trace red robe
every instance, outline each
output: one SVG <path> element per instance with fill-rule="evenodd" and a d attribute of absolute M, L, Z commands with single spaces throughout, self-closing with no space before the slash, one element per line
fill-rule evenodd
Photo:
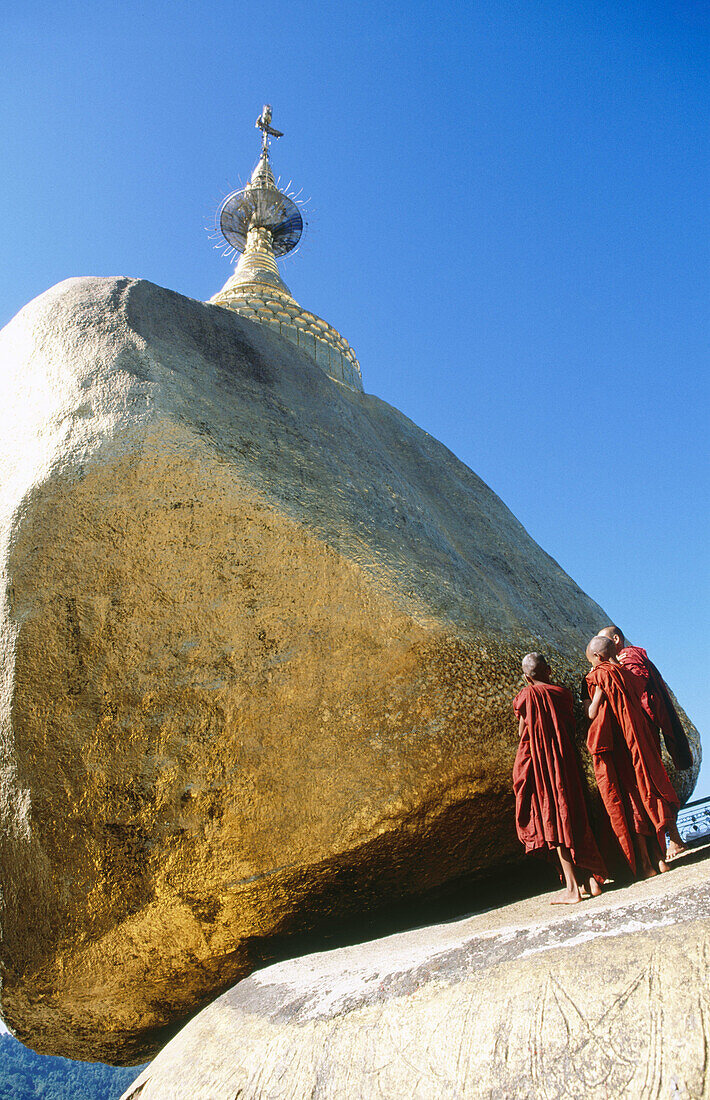
<path fill-rule="evenodd" d="M 591 724 L 586 743 L 592 758 L 597 786 L 611 826 L 624 858 L 635 876 L 637 870 L 634 838 L 636 834 L 652 836 L 653 830 L 644 809 L 637 787 L 631 755 L 607 699 L 603 697 L 596 717 Z M 612 852 L 608 851 L 610 862 L 615 863 Z"/>
<path fill-rule="evenodd" d="M 527 852 L 541 851 L 549 855 L 561 844 L 568 848 L 575 864 L 589 874 L 606 879 L 607 870 L 590 828 L 579 767 L 573 744 L 574 717 L 572 696 L 566 689 L 555 685 L 536 684 L 526 686 L 514 699 L 513 704 L 516 715 L 523 718 L 524 726 L 513 770 L 513 783 L 516 802 L 516 830 Z"/>
<path fill-rule="evenodd" d="M 644 709 L 651 719 L 655 729 L 660 729 L 667 749 L 676 767 L 682 770 L 692 767 L 693 759 L 687 736 L 672 701 L 668 688 L 655 665 L 651 662 L 643 648 L 634 646 L 627 646 L 617 654 L 619 662 L 643 680 L 645 686 L 641 698 Z"/>
<path fill-rule="evenodd" d="M 598 664 L 587 676 L 591 697 L 598 686 L 602 689 L 603 697 L 598 711 L 590 726 L 587 742 L 594 761 L 599 789 L 616 835 L 633 870 L 635 866 L 631 833 L 651 835 L 654 830 L 665 852 L 665 829 L 676 820 L 679 800 L 662 763 L 654 730 L 641 702 L 643 682 L 630 670 L 616 663 L 605 661 Z"/>

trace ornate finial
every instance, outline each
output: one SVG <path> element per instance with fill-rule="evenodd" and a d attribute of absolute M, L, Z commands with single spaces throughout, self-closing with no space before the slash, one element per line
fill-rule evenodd
<path fill-rule="evenodd" d="M 269 159 L 269 140 L 284 135 L 271 125 L 272 107 L 266 103 L 255 124 L 262 132 L 262 148 L 259 160 L 247 184 L 224 199 L 217 213 L 215 227 L 233 251 L 241 254 L 235 271 L 222 289 L 211 301 L 277 331 L 319 365 L 330 377 L 356 391 L 362 391 L 360 368 L 354 352 L 345 339 L 325 321 L 299 306 L 280 276 L 276 260 L 295 249 L 304 230 L 298 197 L 281 190 L 273 174 Z"/>
<path fill-rule="evenodd" d="M 296 200 L 278 188 L 269 160 L 268 141 L 284 134 L 271 126 L 271 106 L 266 103 L 255 124 L 263 133 L 263 143 L 260 158 L 247 185 L 227 196 L 217 213 L 217 226 L 230 246 L 246 257 L 247 253 L 258 252 L 259 263 L 270 254 L 268 281 L 282 286 L 274 258 L 285 255 L 297 246 L 303 230 L 303 220 Z"/>
<path fill-rule="evenodd" d="M 270 104 L 265 104 L 260 115 L 255 122 L 255 127 L 262 129 L 262 154 L 268 154 L 268 145 L 270 137 L 280 138 L 284 134 L 271 126 L 272 112 L 272 108 Z"/>

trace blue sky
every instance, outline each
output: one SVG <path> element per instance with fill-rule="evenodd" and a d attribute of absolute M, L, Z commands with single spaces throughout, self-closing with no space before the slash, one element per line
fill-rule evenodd
<path fill-rule="evenodd" d="M 4 213 L 0 325 L 30 299 L 64 277 L 87 274 L 140 276 L 203 300 L 224 284 L 231 270 L 205 233 L 221 197 L 249 175 L 259 148 L 253 119 L 267 100 L 285 136 L 272 151 L 275 169 L 311 197 L 303 246 L 281 269 L 296 298 L 340 329 L 360 357 L 366 388 L 398 407 L 445 443 L 496 491 L 537 540 L 637 643 L 645 645 L 703 734 L 710 730 L 707 690 L 708 542 L 707 390 L 709 257 L 708 57 L 710 10 L 703 2 L 495 0 L 463 3 L 214 3 L 28 3 L 3 15 L 0 205 Z M 710 758 L 696 793 L 710 793 Z"/>

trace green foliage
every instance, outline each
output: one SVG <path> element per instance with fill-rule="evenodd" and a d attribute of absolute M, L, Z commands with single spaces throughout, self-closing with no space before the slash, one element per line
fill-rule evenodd
<path fill-rule="evenodd" d="M 117 1069 L 98 1063 L 85 1063 L 56 1057 L 37 1055 L 8 1034 L 0 1034 L 0 1100 L 117 1100 L 138 1075 L 143 1067 L 136 1067 Z"/>

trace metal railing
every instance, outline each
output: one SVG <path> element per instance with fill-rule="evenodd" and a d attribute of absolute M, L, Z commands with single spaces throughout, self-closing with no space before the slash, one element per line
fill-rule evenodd
<path fill-rule="evenodd" d="M 698 843 L 704 840 L 710 839 L 710 796 L 686 804 L 680 811 L 678 815 L 678 829 L 683 839 L 686 844 Z"/>

